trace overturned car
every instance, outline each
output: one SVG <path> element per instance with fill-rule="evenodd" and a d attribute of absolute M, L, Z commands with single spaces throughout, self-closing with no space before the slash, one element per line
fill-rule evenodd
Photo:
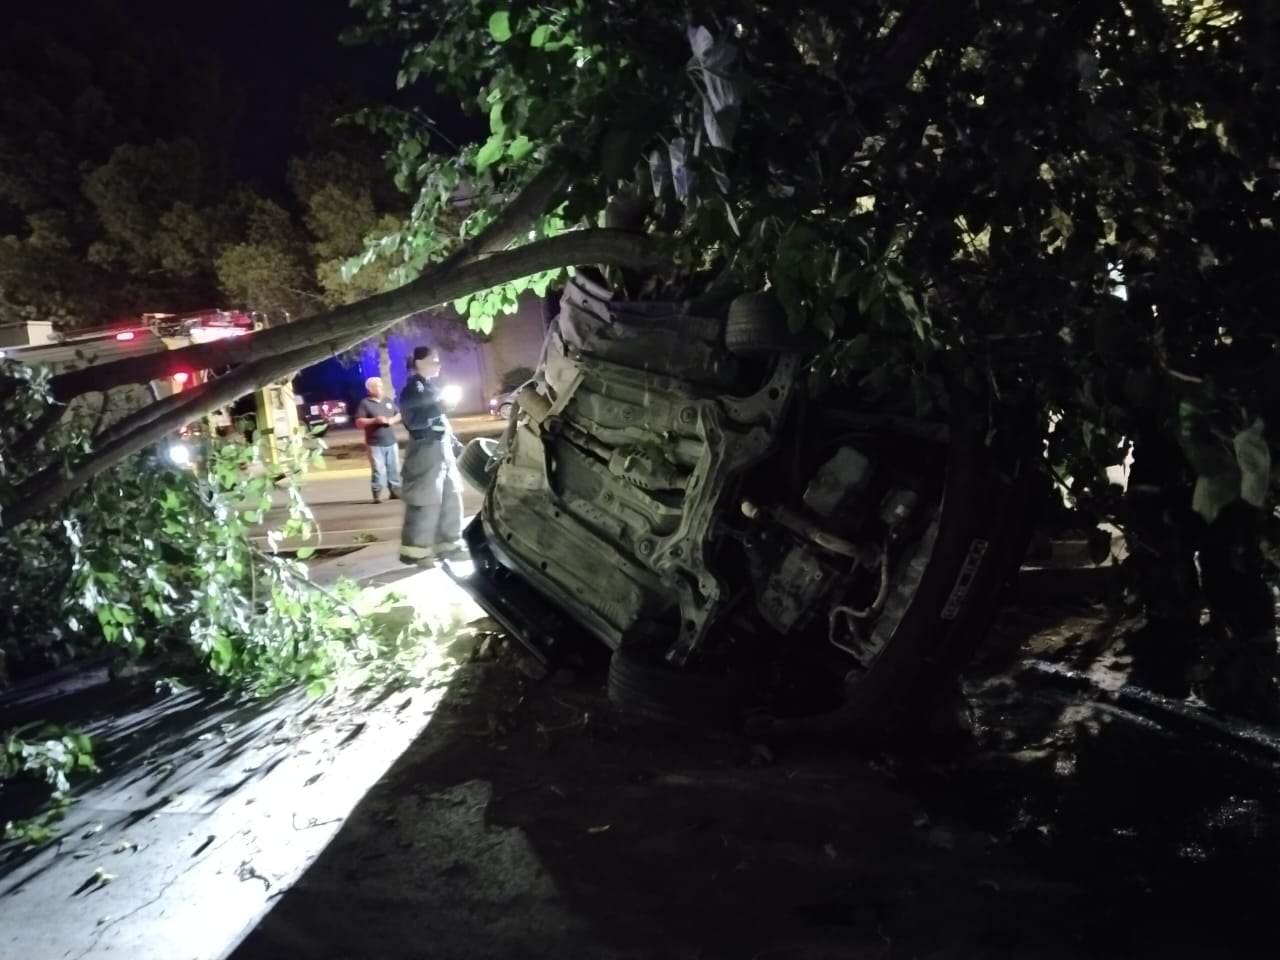
<path fill-rule="evenodd" d="M 473 565 L 449 571 L 493 617 L 539 655 L 553 660 L 576 633 L 610 648 L 609 697 L 625 716 L 682 722 L 747 720 L 759 732 L 803 731 L 875 738 L 903 727 L 951 680 L 987 627 L 1026 543 L 1036 450 L 1017 430 L 992 430 L 984 405 L 952 404 L 953 412 L 934 421 L 919 420 L 912 406 L 853 387 L 819 392 L 808 386 L 812 346 L 791 332 L 768 294 L 744 294 L 727 305 L 622 302 L 582 272 L 567 286 L 534 379 L 518 392 L 502 440 L 473 440 L 459 459 L 463 479 L 485 492 L 483 508 L 466 531 Z"/>

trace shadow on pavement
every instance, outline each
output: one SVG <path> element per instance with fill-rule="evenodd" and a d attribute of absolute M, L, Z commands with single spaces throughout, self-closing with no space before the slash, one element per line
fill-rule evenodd
<path fill-rule="evenodd" d="M 1274 765 L 1183 737 L 1086 695 L 1063 693 L 1026 668 L 974 679 L 980 730 L 970 753 L 947 762 L 873 759 L 831 749 L 777 751 L 728 739 L 659 739 L 613 726 L 596 677 L 533 684 L 501 661 L 474 663 L 457 675 L 428 727 L 354 812 L 330 846 L 233 955 L 234 960 L 272 960 L 276 957 L 469 960 L 473 958 L 922 958 L 1271 956 L 1268 906 L 1278 891 Z"/>
<path fill-rule="evenodd" d="M 108 836 L 154 818 L 159 810 L 172 810 L 185 794 L 187 807 L 198 789 L 200 805 L 212 807 L 270 773 L 288 754 L 271 746 L 308 704 L 298 692 L 267 698 L 234 697 L 170 686 L 176 682 L 153 672 L 110 681 L 102 668 L 100 678 L 81 677 L 82 687 L 74 692 L 29 704 L 9 704 L 3 716 L 5 725 L 15 727 L 31 719 L 72 726 L 106 746 L 95 756 L 100 772 L 76 780 L 76 795 L 93 798 L 90 804 L 73 807 L 60 829 L 76 836 L 91 826 L 91 833 Z M 47 848 L 30 848 L 14 843 L 0 848 L 0 896 L 7 896 L 25 887 L 59 861 Z M 5 788 L 2 820 L 19 820 L 36 814 L 47 800 L 49 790 L 34 782 L 17 781 Z"/>

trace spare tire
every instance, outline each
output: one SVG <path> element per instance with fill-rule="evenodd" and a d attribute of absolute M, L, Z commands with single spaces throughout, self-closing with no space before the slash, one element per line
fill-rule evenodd
<path fill-rule="evenodd" d="M 800 338 L 790 330 L 785 312 L 775 297 L 766 291 L 739 295 L 730 303 L 725 331 L 725 346 L 732 353 L 740 355 L 795 352 L 800 349 Z"/>
<path fill-rule="evenodd" d="M 491 476 L 491 469 L 498 446 L 498 440 L 482 437 L 473 439 L 466 444 L 458 458 L 458 469 L 464 480 L 477 491 L 483 493 L 487 491 Z"/>

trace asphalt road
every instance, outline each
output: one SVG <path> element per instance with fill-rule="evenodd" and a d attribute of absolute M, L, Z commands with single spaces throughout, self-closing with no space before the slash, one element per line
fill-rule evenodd
<path fill-rule="evenodd" d="M 324 437 L 329 457 L 338 460 L 363 459 L 364 453 L 362 431 L 354 426 L 331 429 Z M 476 436 L 498 436 L 507 424 L 505 420 L 483 414 L 471 414 L 449 418 L 456 435 L 464 442 Z M 408 442 L 408 434 L 402 425 L 396 425 L 396 430 L 402 449 Z"/>
<path fill-rule="evenodd" d="M 371 502 L 368 474 L 358 474 L 354 468 L 344 468 L 333 475 L 310 473 L 303 483 L 303 494 L 316 519 L 320 534 L 320 541 L 311 541 L 308 545 L 324 548 L 347 546 L 354 544 L 399 539 L 404 505 L 398 501 Z M 278 529 L 287 518 L 285 491 L 277 491 L 273 498 L 278 506 L 268 515 L 263 530 Z M 480 509 L 482 496 L 464 484 L 464 516 L 471 516 Z M 281 545 L 286 548 L 302 544 L 298 541 L 287 541 Z"/>
<path fill-rule="evenodd" d="M 326 437 L 325 471 L 312 470 L 303 481 L 304 498 L 312 510 L 319 529 L 320 539 L 306 542 L 291 539 L 282 543 L 281 548 L 290 549 L 303 545 L 326 548 L 399 539 L 403 505 L 398 501 L 372 502 L 361 430 L 352 427 L 333 430 Z M 455 432 L 464 443 L 476 436 L 498 436 L 505 426 L 505 421 L 482 415 L 450 418 Z M 277 507 L 270 512 L 261 528 L 262 533 L 281 527 L 287 518 L 287 493 L 278 489 L 272 498 Z M 464 484 L 464 516 L 469 517 L 480 510 L 482 496 Z M 399 427 L 402 458 L 408 435 Z"/>

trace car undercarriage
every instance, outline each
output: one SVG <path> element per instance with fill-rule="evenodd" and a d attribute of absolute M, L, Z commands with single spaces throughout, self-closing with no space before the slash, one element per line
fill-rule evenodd
<path fill-rule="evenodd" d="M 610 694 L 623 713 L 675 722 L 728 714 L 780 732 L 789 729 L 871 736 L 902 723 L 923 694 L 947 681 L 982 634 L 1025 542 L 1031 471 L 1026 446 L 996 441 L 981 417 L 956 415 L 927 422 L 856 389 L 812 391 L 808 374 L 810 349 L 758 295 L 737 298 L 725 313 L 688 304 L 623 302 L 581 272 L 568 286 L 534 378 L 518 392 L 502 440 L 473 440 L 459 460 L 464 479 L 485 492 L 483 508 L 467 531 L 474 569 L 454 577 L 525 644 L 550 659 L 573 632 L 611 649 Z"/>

